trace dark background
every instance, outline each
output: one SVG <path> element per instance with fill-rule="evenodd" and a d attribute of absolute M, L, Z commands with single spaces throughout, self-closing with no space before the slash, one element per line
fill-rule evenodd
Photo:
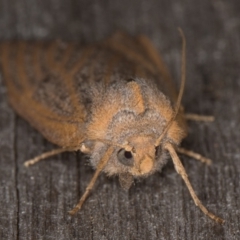
<path fill-rule="evenodd" d="M 215 115 L 216 119 L 215 123 L 189 123 L 189 135 L 182 145 L 213 159 L 213 164 L 209 167 L 186 157 L 181 157 L 190 179 L 197 194 L 207 208 L 226 220 L 225 224 L 221 226 L 208 218 L 195 206 L 184 183 L 175 171 L 171 162 L 159 173 L 135 184 L 128 193 L 121 189 L 116 178 L 110 179 L 103 175 L 99 179 L 92 193 L 80 212 L 72 218 L 67 213 L 78 201 L 93 173 L 80 154 L 68 153 L 57 156 L 26 169 L 23 165 L 24 161 L 54 147 L 48 142 L 26 122 L 16 115 L 9 106 L 6 99 L 6 89 L 0 79 L 0 239 L 60 239 L 219 239 L 240 239 L 240 177 L 240 139 L 239 135 L 240 109 L 240 79 L 239 75 L 240 63 L 240 0 L 160 0 L 120 0 L 99 1 L 55 0 L 0 0 L 0 39 L 41 39 L 58 38 L 79 40 L 83 43 L 92 42 L 108 36 L 120 28 L 133 34 L 144 33 L 150 38 L 161 53 L 177 83 L 180 75 L 181 40 L 176 27 L 180 27 L 184 30 L 187 40 L 187 82 L 183 102 L 187 112 Z"/>

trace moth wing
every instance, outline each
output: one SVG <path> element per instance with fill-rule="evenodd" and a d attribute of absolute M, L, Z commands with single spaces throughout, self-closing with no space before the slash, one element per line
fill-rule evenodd
<path fill-rule="evenodd" d="M 170 73 L 158 51 L 151 42 L 149 38 L 144 35 L 140 35 L 136 37 L 134 37 L 122 31 L 119 31 L 114 34 L 106 41 L 108 46 L 120 52 L 127 57 L 136 63 L 139 67 L 139 76 L 147 79 L 152 77 L 152 74 L 157 80 L 158 85 L 160 85 L 161 90 L 175 102 L 177 98 L 177 92 Z"/>
<path fill-rule="evenodd" d="M 167 95 L 173 102 L 174 103 L 177 101 L 178 95 L 177 91 L 174 84 L 170 73 L 167 68 L 167 67 L 161 57 L 157 50 L 146 36 L 142 35 L 141 35 L 137 37 L 137 38 L 139 42 L 142 46 L 148 57 L 158 70 L 159 73 L 162 77 L 162 81 L 164 81 L 166 89 L 167 89 Z M 182 105 L 178 113 L 177 118 L 178 124 L 182 126 L 182 127 L 187 133 L 187 128 L 186 121 L 184 115 L 184 109 Z"/>
<path fill-rule="evenodd" d="M 78 71 L 80 71 L 83 64 L 83 58 L 86 58 L 86 53 L 88 49 L 84 52 L 75 44 L 66 44 L 59 42 L 46 43 L 34 42 L 5 42 L 0 44 L 0 57 L 3 75 L 7 88 L 9 100 L 14 109 L 34 127 L 46 138 L 51 142 L 62 147 L 76 147 L 84 140 L 84 124 L 86 120 L 87 114 L 86 108 L 81 98 L 81 92 L 76 90 L 79 88 L 74 84 L 74 79 Z M 76 60 L 72 60 L 75 56 Z"/>
<path fill-rule="evenodd" d="M 137 75 L 146 79 L 147 80 L 153 79 L 159 88 L 165 95 L 169 97 L 173 104 L 176 102 L 178 95 L 176 88 L 170 73 L 161 56 L 148 37 L 144 35 L 140 35 L 136 37 L 133 37 L 123 31 L 119 31 L 114 34 L 107 40 L 107 44 L 114 49 L 120 52 L 130 59 L 136 62 Z M 177 117 L 179 124 L 186 130 L 186 123 L 185 121 L 183 107 L 181 107 Z"/>

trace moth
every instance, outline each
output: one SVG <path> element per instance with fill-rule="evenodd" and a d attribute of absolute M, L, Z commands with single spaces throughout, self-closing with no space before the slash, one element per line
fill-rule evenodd
<path fill-rule="evenodd" d="M 185 80 L 185 51 L 186 45 L 184 35 L 180 29 L 183 40 L 182 69 L 182 77 L 180 90 L 178 95 L 169 73 L 160 56 L 147 37 L 142 35 L 133 37 L 125 33 L 119 32 L 106 39 L 95 44 L 84 46 L 76 42 L 63 42 L 59 41 L 43 42 L 20 41 L 4 42 L 0 43 L 0 61 L 10 103 L 17 113 L 25 119 L 47 139 L 60 147 L 25 162 L 25 166 L 31 165 L 43 159 L 67 151 L 80 151 L 90 156 L 90 163 L 96 171 L 79 202 L 69 213 L 74 215 L 82 206 L 93 187 L 100 172 L 105 172 L 108 176 L 117 175 L 123 188 L 129 189 L 134 179 L 148 176 L 161 169 L 167 162 L 168 154 L 172 159 L 176 170 L 182 177 L 196 205 L 209 217 L 219 223 L 223 223 L 222 219 L 216 216 L 205 208 L 195 193 L 177 153 L 179 152 L 207 163 L 211 161 L 196 153 L 179 147 L 180 143 L 187 134 L 186 127 L 186 119 L 208 120 L 207 116 L 187 115 L 182 108 L 181 103 Z"/>

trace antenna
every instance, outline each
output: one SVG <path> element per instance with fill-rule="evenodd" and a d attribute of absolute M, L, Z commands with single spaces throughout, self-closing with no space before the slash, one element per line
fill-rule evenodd
<path fill-rule="evenodd" d="M 186 76 L 186 41 L 185 36 L 181 28 L 177 28 L 180 33 L 182 40 L 182 53 L 181 76 L 181 83 L 179 93 L 175 107 L 174 112 L 174 114 L 170 120 L 162 133 L 157 140 L 155 145 L 158 146 L 159 146 L 162 139 L 165 135 L 175 119 L 179 111 L 181 104 L 181 102 L 185 86 Z"/>

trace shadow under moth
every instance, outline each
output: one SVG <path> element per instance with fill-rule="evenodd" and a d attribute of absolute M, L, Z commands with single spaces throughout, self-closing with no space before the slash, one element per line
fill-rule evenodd
<path fill-rule="evenodd" d="M 209 217 L 219 223 L 223 223 L 222 219 L 216 216 L 205 208 L 195 193 L 177 153 L 184 154 L 206 163 L 210 163 L 210 160 L 194 152 L 178 147 L 182 140 L 187 135 L 186 128 L 186 119 L 205 120 L 211 120 L 211 117 L 185 114 L 181 104 L 185 80 L 185 51 L 186 45 L 184 35 L 180 29 L 183 40 L 182 69 L 182 77 L 180 90 L 178 94 L 171 79 L 170 75 L 161 58 L 147 37 L 143 36 L 132 37 L 127 34 L 119 32 L 104 40 L 95 44 L 84 46 L 75 42 L 67 43 L 59 41 L 45 42 L 17 41 L 9 41 L 0 43 L 0 61 L 10 103 L 17 113 L 25 119 L 47 139 L 61 148 L 52 150 L 25 162 L 25 166 L 31 165 L 43 159 L 67 151 L 80 151 L 90 156 L 90 162 L 95 171 L 93 177 L 76 207 L 69 212 L 74 215 L 81 207 L 94 185 L 100 172 L 105 172 L 108 176 L 117 175 L 123 188 L 129 189 L 134 179 L 147 176 L 161 170 L 166 163 L 168 153 L 172 159 L 176 170 L 182 177 L 196 205 Z"/>

